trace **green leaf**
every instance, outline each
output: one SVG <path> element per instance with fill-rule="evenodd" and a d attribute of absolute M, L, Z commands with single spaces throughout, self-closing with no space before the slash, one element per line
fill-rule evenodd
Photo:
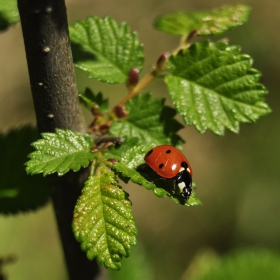
<path fill-rule="evenodd" d="M 156 186 L 154 183 L 147 181 L 147 179 L 140 174 L 136 169 L 144 163 L 144 156 L 152 146 L 146 145 L 140 145 L 137 138 L 132 138 L 122 143 L 119 148 L 114 148 L 116 147 L 111 148 L 109 152 L 105 154 L 106 159 L 112 158 L 116 160 L 117 162 L 113 164 L 109 163 L 110 162 L 106 163 L 109 167 L 118 173 L 121 173 L 121 176 L 129 178 L 133 182 L 139 184 L 143 186 L 149 190 L 156 188 Z"/>
<path fill-rule="evenodd" d="M 125 137 L 130 138 L 135 137 L 139 138 L 139 143 L 146 144 L 146 146 L 150 145 L 154 146 L 162 144 L 170 144 L 178 147 L 184 142 L 177 133 L 183 126 L 178 121 L 174 119 L 176 112 L 173 108 L 164 105 L 164 99 L 160 98 L 152 98 L 150 94 L 145 94 L 143 95 L 139 94 L 126 103 L 125 107 L 129 114 L 126 118 L 119 121 L 114 122 L 110 129 L 111 134 L 118 137 Z"/>
<path fill-rule="evenodd" d="M 258 71 L 252 68 L 252 61 L 251 57 L 240 53 L 239 47 L 235 46 L 230 46 L 224 43 L 210 44 L 208 40 L 198 44 L 193 44 L 189 49 L 180 51 L 177 56 L 172 56 L 169 61 L 167 66 L 170 72 L 165 78 L 173 104 L 175 105 L 176 109 L 183 117 L 185 123 L 189 125 L 193 124 L 200 133 L 204 133 L 208 129 L 218 135 L 223 135 L 226 128 L 235 133 L 239 132 L 239 122 L 250 123 L 254 122 L 261 116 L 268 114 L 270 110 L 269 106 L 264 102 L 264 96 L 268 92 L 262 84 L 258 83 L 260 75 Z"/>
<path fill-rule="evenodd" d="M 19 21 L 19 14 L 17 6 L 17 1 L 15 0 L 0 0 L 0 30 L 4 30 L 8 28 L 10 25 L 14 24 Z"/>
<path fill-rule="evenodd" d="M 93 105 L 94 104 L 98 105 L 100 112 L 104 114 L 108 112 L 108 99 L 104 99 L 102 93 L 99 92 L 96 96 L 89 88 L 86 88 L 84 93 L 80 94 L 79 95 L 81 102 L 86 106 L 88 110 L 91 110 Z"/>
<path fill-rule="evenodd" d="M 186 278 L 181 278 L 184 280 L 222 280 L 226 279 L 237 280 L 249 280 L 260 279 L 279 280 L 280 270 L 279 264 L 280 260 L 279 254 L 265 249 L 246 248 L 248 249 L 240 249 L 232 252 L 220 258 L 212 253 L 204 254 L 196 257 L 193 263 L 193 269 L 191 274 Z"/>
<path fill-rule="evenodd" d="M 11 130 L 6 134 L 0 134 L 1 157 L 0 166 L 0 213 L 8 214 L 11 213 L 16 213 L 20 211 L 27 211 L 34 210 L 46 203 L 49 197 L 48 194 L 48 190 L 45 179 L 40 176 L 31 176 L 27 175 L 24 166 L 27 156 L 32 150 L 30 143 L 38 139 L 38 134 L 35 128 L 29 126 L 25 126 L 20 128 Z"/>
<path fill-rule="evenodd" d="M 117 184 L 118 182 L 113 172 L 108 171 L 106 167 L 100 167 L 100 176 L 90 176 L 87 181 L 82 191 L 82 194 L 78 201 L 74 211 L 74 216 L 73 227 L 76 238 L 81 244 L 83 250 L 87 252 L 87 256 L 91 260 L 96 257 L 99 264 L 103 264 L 107 268 L 118 270 L 121 268 L 121 261 L 122 257 L 128 257 L 130 253 L 130 246 L 136 244 L 136 237 L 137 231 L 131 209 L 131 203 L 128 198 L 128 194 L 121 189 Z"/>
<path fill-rule="evenodd" d="M 29 155 L 30 160 L 26 164 L 26 171 L 30 174 L 34 174 L 43 173 L 44 176 L 50 174 L 57 172 L 59 175 L 63 175 L 70 170 L 77 171 L 82 167 L 87 167 L 96 155 L 90 151 L 93 145 L 93 141 L 90 136 L 67 130 L 56 129 L 56 133 L 42 133 L 42 138 L 31 144 L 36 150 Z"/>
<path fill-rule="evenodd" d="M 111 148 L 109 152 L 104 155 L 108 159 L 115 159 L 116 163 L 106 162 L 107 167 L 108 166 L 118 174 L 121 179 L 129 178 L 133 182 L 139 184 L 143 186 L 148 190 L 152 190 L 156 196 L 161 198 L 166 197 L 170 197 L 175 203 L 179 204 L 183 204 L 186 206 L 194 206 L 202 204 L 196 196 L 194 192 L 188 201 L 184 201 L 179 191 L 175 194 L 172 193 L 174 181 L 173 179 L 169 179 L 169 180 L 161 178 L 145 164 L 144 159 L 145 154 L 154 146 L 142 145 L 136 142 L 135 144 L 135 137 L 124 142 L 119 148 Z M 128 180 L 123 180 L 126 182 Z"/>
<path fill-rule="evenodd" d="M 85 21 L 80 21 L 75 23 L 73 27 L 70 27 L 70 35 L 72 43 L 76 44 L 73 49 L 74 62 L 76 67 L 88 73 L 89 77 L 94 78 L 107 83 L 124 83 L 131 68 L 136 67 L 141 71 L 144 59 L 143 47 L 139 42 L 137 33 L 131 32 L 127 23 L 122 23 L 118 25 L 111 17 L 105 17 L 104 19 L 96 17 L 90 17 Z"/>
<path fill-rule="evenodd" d="M 245 5 L 237 5 L 233 6 L 223 6 L 219 8 L 210 11 L 196 12 L 177 12 L 164 15 L 157 18 L 154 23 L 155 28 L 161 31 L 166 33 L 178 35 L 182 35 L 187 36 L 192 30 L 198 30 L 198 35 L 213 35 L 220 34 L 226 31 L 231 28 L 239 26 L 243 24 L 247 21 L 250 12 L 250 8 Z"/>
<path fill-rule="evenodd" d="M 152 182 L 150 182 L 136 170 L 130 167 L 129 167 L 125 164 L 120 162 L 115 164 L 109 165 L 113 171 L 114 170 L 116 172 L 121 174 L 121 178 L 129 178 L 132 182 L 143 186 L 147 189 L 150 190 L 154 190 L 156 189 L 156 185 Z M 166 195 L 164 194 L 160 197 L 165 197 Z M 123 180 L 126 181 L 128 180 Z"/>

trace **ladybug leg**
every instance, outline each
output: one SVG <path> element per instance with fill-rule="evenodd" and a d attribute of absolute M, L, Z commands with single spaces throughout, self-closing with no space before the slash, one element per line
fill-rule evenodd
<path fill-rule="evenodd" d="M 159 177 L 161 178 L 157 178 L 150 182 L 153 183 L 154 183 L 160 180 L 166 181 L 166 178 L 165 178 Z"/>
<path fill-rule="evenodd" d="M 171 188 L 171 193 L 174 194 L 176 193 L 177 181 L 178 180 L 175 180 L 173 186 L 172 190 Z"/>

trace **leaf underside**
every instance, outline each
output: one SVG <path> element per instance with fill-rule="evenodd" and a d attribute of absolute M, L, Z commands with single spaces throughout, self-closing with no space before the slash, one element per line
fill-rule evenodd
<path fill-rule="evenodd" d="M 176 35 L 182 35 L 187 36 L 192 30 L 196 30 L 199 32 L 196 34 L 203 36 L 220 34 L 231 28 L 239 26 L 243 24 L 247 21 L 250 12 L 250 8 L 245 5 L 236 5 L 234 6 L 223 6 L 219 8 L 210 11 L 196 12 L 177 12 L 164 15 L 157 18 L 154 23 L 155 28 L 163 32 Z"/>
<path fill-rule="evenodd" d="M 89 135 L 85 135 L 68 130 L 64 130 L 56 129 L 56 133 L 42 133 L 42 138 L 33 143 L 32 145 L 36 150 L 29 155 L 30 160 L 26 164 L 26 171 L 30 174 L 34 174 L 43 173 L 44 176 L 50 174 L 57 172 L 61 176 L 71 170 L 76 172 L 82 167 L 88 167 L 89 162 L 93 160 L 95 155 L 91 151 L 93 144 L 93 140 Z"/>
<path fill-rule="evenodd" d="M 107 83 L 124 83 L 131 68 L 136 67 L 141 71 L 144 60 L 143 47 L 139 42 L 138 36 L 136 32 L 131 32 L 127 23 L 122 23 L 118 25 L 111 17 L 105 17 L 104 19 L 96 17 L 90 17 L 85 21 L 77 21 L 70 29 L 70 37 L 73 44 L 73 53 L 75 66 L 80 69 L 87 72 L 90 78 L 94 78 Z"/>
<path fill-rule="evenodd" d="M 117 181 L 113 172 L 108 171 L 105 167 L 101 167 L 101 176 L 90 176 L 87 181 L 81 195 L 76 205 L 74 213 L 73 227 L 76 238 L 81 244 L 83 250 L 86 251 L 89 259 L 97 258 L 98 263 L 103 265 L 107 268 L 118 270 L 121 268 L 121 261 L 122 257 L 128 257 L 130 253 L 130 246 L 136 244 L 136 238 L 137 230 L 134 223 L 134 218 L 131 211 L 131 204 L 126 193 L 117 185 Z"/>
<path fill-rule="evenodd" d="M 198 44 L 193 44 L 189 49 L 180 51 L 176 56 L 172 56 L 169 61 L 167 66 L 170 74 L 166 76 L 165 81 L 168 87 L 171 99 L 176 108 L 177 112 L 182 115 L 186 124 L 195 126 L 200 133 L 204 133 L 208 129 L 218 135 L 223 135 L 226 128 L 235 133 L 239 132 L 239 122 L 251 123 L 256 121 L 259 117 L 269 113 L 270 109 L 264 101 L 264 95 L 268 94 L 264 86 L 258 82 L 260 75 L 258 71 L 252 68 L 252 59 L 247 55 L 241 54 L 238 46 L 229 46 L 223 43 L 210 44 L 209 40 Z"/>

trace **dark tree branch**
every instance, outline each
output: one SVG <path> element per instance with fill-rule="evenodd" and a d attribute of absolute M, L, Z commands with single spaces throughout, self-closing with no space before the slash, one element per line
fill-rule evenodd
<path fill-rule="evenodd" d="M 72 57 L 69 40 L 68 28 L 65 4 L 63 0 L 18 0 L 18 5 L 20 13 L 22 28 L 24 39 L 31 86 L 39 132 L 52 131 L 56 128 L 69 128 L 76 131 L 83 131 L 83 121 L 79 112 L 78 101 Z"/>
<path fill-rule="evenodd" d="M 31 87 L 39 132 L 53 132 L 56 128 L 69 129 L 80 132 L 84 132 L 84 123 L 79 108 L 72 56 L 69 39 L 66 9 L 64 0 L 18 0 L 18 6 L 20 14 L 27 59 Z M 75 239 L 71 228 L 74 206 L 79 195 L 82 185 L 82 172 L 77 173 L 70 173 L 63 177 L 52 176 L 52 180 L 51 195 L 53 203 L 62 242 L 70 280 L 90 280 L 95 279 L 99 272 L 97 264 L 88 260 L 85 253 L 81 251 L 80 245 Z"/>

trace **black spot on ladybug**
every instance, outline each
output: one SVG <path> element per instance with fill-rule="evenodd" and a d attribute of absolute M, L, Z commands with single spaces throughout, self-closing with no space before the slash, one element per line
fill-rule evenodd
<path fill-rule="evenodd" d="M 159 166 L 160 169 L 164 167 L 164 164 L 162 162 Z"/>
<path fill-rule="evenodd" d="M 167 150 L 166 153 L 166 154 L 170 154 L 171 152 L 171 150 Z"/>
<path fill-rule="evenodd" d="M 186 169 L 188 168 L 188 164 L 186 162 L 182 162 L 181 164 L 181 168 L 182 166 L 185 170 Z"/>
<path fill-rule="evenodd" d="M 147 157 L 152 154 L 153 150 L 153 149 L 149 151 L 146 155 L 146 157 Z"/>

